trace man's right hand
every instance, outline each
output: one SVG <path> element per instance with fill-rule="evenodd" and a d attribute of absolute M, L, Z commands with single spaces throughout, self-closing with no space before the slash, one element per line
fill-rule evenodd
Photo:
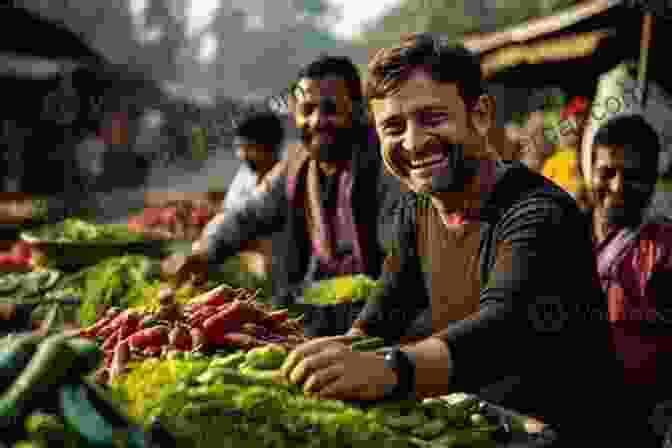
<path fill-rule="evenodd" d="M 197 252 L 189 255 L 176 254 L 164 260 L 161 267 L 164 278 L 174 281 L 178 286 L 192 279 L 198 284 L 207 280 L 208 267 L 207 253 L 203 252 Z"/>

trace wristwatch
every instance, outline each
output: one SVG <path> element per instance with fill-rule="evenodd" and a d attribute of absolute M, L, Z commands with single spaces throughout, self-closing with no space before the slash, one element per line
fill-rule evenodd
<path fill-rule="evenodd" d="M 398 346 L 387 353 L 384 358 L 386 367 L 394 370 L 398 378 L 397 384 L 391 386 L 386 389 L 384 398 L 391 400 L 398 400 L 415 399 L 416 380 L 415 379 L 415 359 L 413 354 L 402 351 Z"/>

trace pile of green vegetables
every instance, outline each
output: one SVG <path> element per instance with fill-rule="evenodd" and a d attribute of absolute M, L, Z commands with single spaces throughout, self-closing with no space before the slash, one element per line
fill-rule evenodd
<path fill-rule="evenodd" d="M 180 445 L 202 448 L 226 446 L 305 447 L 329 446 L 356 447 L 384 446 L 389 447 L 493 447 L 513 434 L 524 431 L 523 418 L 502 424 L 502 415 L 487 404 L 465 394 L 450 404 L 443 400 L 396 402 L 367 407 L 335 400 L 323 400 L 306 397 L 297 386 L 284 385 L 278 380 L 279 370 L 287 355 L 282 347 L 271 344 L 245 352 L 241 351 L 209 357 L 195 357 L 189 354 L 171 361 L 177 373 L 176 381 L 165 383 L 157 399 L 144 403 L 146 421 L 159 418 L 174 435 Z M 138 383 L 122 382 L 112 386 L 119 401 L 127 399 L 131 388 L 141 387 Z M 381 341 L 366 339 L 357 342 L 353 349 L 379 348 Z"/>
<path fill-rule="evenodd" d="M 63 274 L 56 270 L 36 270 L 24 273 L 14 272 L 0 274 L 0 301 L 2 299 L 19 301 L 23 299 L 37 296 L 50 290 L 57 285 Z"/>
<path fill-rule="evenodd" d="M 379 293 L 382 288 L 382 282 L 379 280 L 375 280 L 365 275 L 360 274 L 356 275 L 337 277 L 332 279 L 320 281 L 311 287 L 304 290 L 303 295 L 303 299 L 305 304 L 322 305 L 337 304 L 345 302 L 357 302 L 366 300 Z"/>
<path fill-rule="evenodd" d="M 126 256 L 108 258 L 97 264 L 84 269 L 63 279 L 56 288 L 46 294 L 46 298 L 57 298 L 69 295 L 80 297 L 82 301 L 79 311 L 79 323 L 83 326 L 88 326 L 95 322 L 101 307 L 119 307 L 126 308 L 144 299 L 143 289 L 152 282 L 158 281 L 160 274 L 160 262 L 141 255 L 128 255 Z"/>
<path fill-rule="evenodd" d="M 145 240 L 142 234 L 129 230 L 125 224 L 104 224 L 92 223 L 79 219 L 73 218 L 69 218 L 59 223 L 46 225 L 30 231 L 25 234 L 29 239 L 42 241 L 67 243 L 74 242 L 133 242 Z"/>
<path fill-rule="evenodd" d="M 130 446 L 137 448 L 147 448 L 147 435 L 143 428 L 134 425 L 116 405 L 108 398 L 106 393 L 86 379 L 102 360 L 102 352 L 95 342 L 58 332 L 54 322 L 58 306 L 54 306 L 44 331 L 11 335 L 3 339 L 0 356 L 0 440 L 17 448 L 38 448 L 63 447 L 74 448 L 94 446 L 114 446 L 114 433 L 122 429 Z"/>

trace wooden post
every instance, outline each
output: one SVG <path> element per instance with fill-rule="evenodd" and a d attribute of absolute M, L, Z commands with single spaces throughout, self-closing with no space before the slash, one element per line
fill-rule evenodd
<path fill-rule="evenodd" d="M 638 85 L 641 96 L 640 100 L 642 109 L 646 108 L 646 104 L 648 89 L 647 74 L 649 50 L 651 45 L 653 27 L 655 18 L 652 13 L 645 13 L 643 19 L 641 39 L 640 50 L 640 54 L 638 74 Z"/>

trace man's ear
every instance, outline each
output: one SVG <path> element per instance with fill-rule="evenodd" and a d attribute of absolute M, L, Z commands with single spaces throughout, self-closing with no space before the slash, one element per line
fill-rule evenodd
<path fill-rule="evenodd" d="M 472 126 L 481 137 L 487 137 L 494 123 L 496 108 L 495 98 L 484 93 L 483 95 L 479 96 L 471 108 L 469 115 Z"/>

